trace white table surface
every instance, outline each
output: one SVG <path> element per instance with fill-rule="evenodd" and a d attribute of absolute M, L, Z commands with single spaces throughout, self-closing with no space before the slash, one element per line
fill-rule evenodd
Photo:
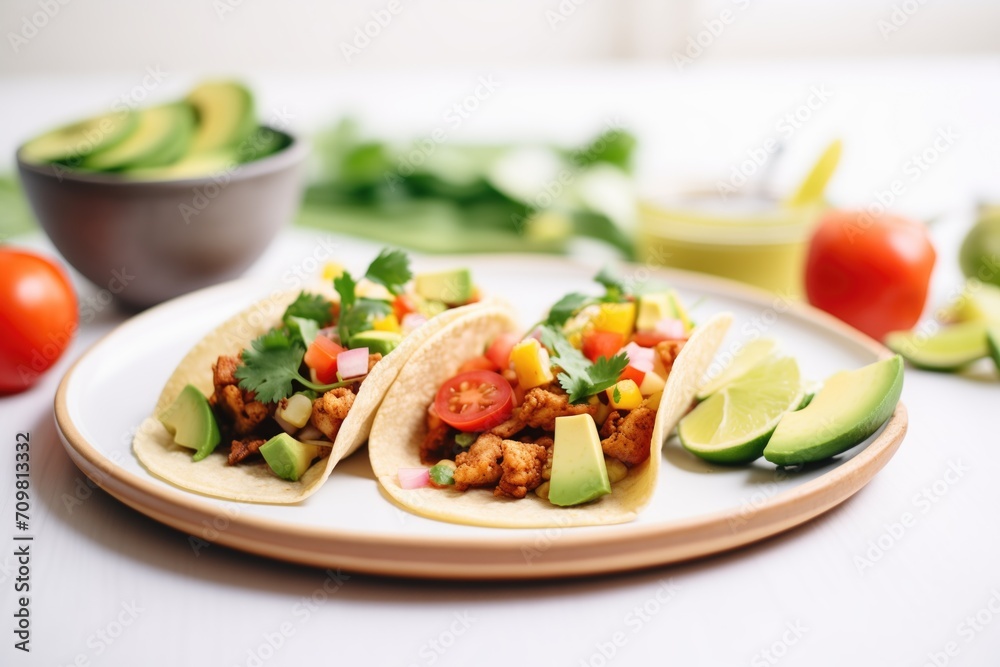
<path fill-rule="evenodd" d="M 402 581 L 344 573 L 334 581 L 327 572 L 258 558 L 215 545 L 194 555 L 186 535 L 160 525 L 89 486 L 57 440 L 51 402 L 61 375 L 90 345 L 126 317 L 110 307 L 82 329 L 63 359 L 29 392 L 0 399 L 5 454 L 0 459 L 0 503 L 8 545 L 13 545 L 15 433 L 32 433 L 31 654 L 13 649 L 16 564 L 12 546 L 0 549 L 0 616 L 6 620 L 0 665 L 291 665 L 295 664 L 392 665 L 546 664 L 559 665 L 661 664 L 680 665 L 1000 665 L 1000 406 L 1000 383 L 908 370 L 903 398 L 910 410 L 910 431 L 896 456 L 857 497 L 802 527 L 747 549 L 687 564 L 631 574 L 546 583 L 477 585 Z M 510 83 L 499 108 L 478 116 L 472 137 L 552 136 L 574 141 L 587 133 L 619 99 L 647 144 L 639 178 L 723 173 L 768 134 L 767 128 L 807 86 L 827 81 L 841 96 L 812 130 L 803 127 L 803 161 L 834 132 L 856 140 L 834 192 L 842 202 L 862 205 L 943 122 L 958 126 L 962 141 L 898 205 L 916 215 L 943 215 L 933 232 L 940 256 L 931 299 L 942 300 L 959 280 L 955 255 L 974 195 L 1000 197 L 998 61 L 974 60 L 745 68 L 684 75 L 642 66 L 617 70 L 504 73 Z M 463 88 L 451 74 L 385 74 L 331 80 L 336 93 L 287 77 L 261 77 L 256 82 L 268 103 L 281 98 L 300 109 L 306 129 L 352 105 L 372 114 L 374 128 L 388 128 L 396 113 L 402 127 L 432 127 L 450 93 L 435 97 L 433 82 Z M 87 81 L 0 79 L 0 98 L 6 101 L 0 147 L 8 152 L 25 135 L 112 98 L 106 79 Z M 278 277 L 285 258 L 310 242 L 310 233 L 289 230 L 249 273 Z M 409 110 L 385 108 L 386 90 L 404 81 L 414 95 Z M 686 122 L 704 133 L 703 150 L 678 127 Z M 39 234 L 13 239 L 18 244 L 47 247 Z M 544 109 L 535 125 L 519 108 Z M 672 146 L 657 154 L 647 143 Z M 82 299 L 96 290 L 80 283 Z M 598 84 L 614 94 L 593 95 Z"/>

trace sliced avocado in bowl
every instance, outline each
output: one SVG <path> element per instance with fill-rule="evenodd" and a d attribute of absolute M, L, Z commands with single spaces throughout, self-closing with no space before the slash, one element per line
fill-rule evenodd
<path fill-rule="evenodd" d="M 193 109 L 185 103 L 175 103 L 150 108 L 135 112 L 138 117 L 136 128 L 121 142 L 107 149 L 91 154 L 80 164 L 83 168 L 101 171 L 120 171 L 167 165 L 179 159 L 187 150 L 195 128 L 195 115 Z"/>
<path fill-rule="evenodd" d="M 29 141 L 21 148 L 21 156 L 25 161 L 38 164 L 59 163 L 68 166 L 76 166 L 89 155 L 109 149 L 117 145 L 133 132 L 137 124 L 138 114 L 127 111 L 118 111 L 70 124 L 48 132 Z"/>
<path fill-rule="evenodd" d="M 186 101 L 195 111 L 197 122 L 197 129 L 191 142 L 190 152 L 199 153 L 229 148 L 234 150 L 257 126 L 253 97 L 246 87 L 234 81 L 210 81 L 199 84 L 187 97 Z"/>
<path fill-rule="evenodd" d="M 832 375 L 805 408 L 784 414 L 763 451 L 764 458 L 773 463 L 784 466 L 820 461 L 841 453 L 861 443 L 875 432 L 892 414 L 899 400 L 903 384 L 903 362 L 899 354 L 851 371 L 842 371 Z"/>

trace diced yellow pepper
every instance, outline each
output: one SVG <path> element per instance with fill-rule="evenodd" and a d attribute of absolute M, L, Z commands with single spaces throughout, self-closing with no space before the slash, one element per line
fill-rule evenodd
<path fill-rule="evenodd" d="M 395 314 L 391 313 L 380 319 L 375 320 L 372 324 L 374 329 L 378 331 L 397 332 L 395 333 L 401 332 L 400 324 Z"/>
<path fill-rule="evenodd" d="M 632 410 L 641 406 L 643 402 L 643 398 L 638 386 L 632 379 L 626 379 L 620 381 L 606 390 L 610 406 L 614 409 Z M 616 393 L 618 394 L 617 401 L 615 397 Z"/>
<path fill-rule="evenodd" d="M 627 339 L 633 333 L 636 319 L 636 306 L 634 302 L 626 302 L 624 303 L 604 303 L 600 305 L 598 313 L 593 321 L 594 329 L 619 333 Z"/>
<path fill-rule="evenodd" d="M 322 277 L 325 280 L 332 280 L 342 275 L 345 269 L 344 266 L 336 262 L 328 262 L 323 266 Z"/>
<path fill-rule="evenodd" d="M 654 371 L 651 370 L 645 373 L 642 382 L 639 387 L 640 391 L 643 396 L 648 396 L 663 390 L 665 386 L 665 381 L 663 377 Z"/>
<path fill-rule="evenodd" d="M 549 383 L 554 380 L 548 353 L 535 338 L 528 338 L 513 347 L 510 358 L 513 369 L 517 375 L 518 383 L 522 389 L 526 390 Z"/>

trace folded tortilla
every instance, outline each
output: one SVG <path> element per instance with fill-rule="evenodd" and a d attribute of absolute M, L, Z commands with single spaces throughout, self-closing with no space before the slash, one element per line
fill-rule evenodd
<path fill-rule="evenodd" d="M 485 346 L 499 333 L 518 331 L 517 325 L 504 310 L 487 308 L 442 328 L 413 354 L 386 395 L 385 405 L 392 408 L 378 411 L 369 438 L 369 455 L 374 472 L 385 494 L 405 509 L 429 518 L 472 525 L 531 528 L 614 524 L 631 521 L 650 500 L 656 487 L 664 442 L 691 404 L 710 363 L 732 320 L 729 314 L 719 314 L 697 327 L 678 355 L 668 376 L 656 417 L 649 459 L 630 470 L 628 476 L 612 486 L 612 492 L 591 503 L 570 507 L 558 507 L 530 492 L 524 499 L 498 499 L 487 489 L 470 489 L 464 492 L 430 487 L 406 490 L 400 486 L 397 473 L 402 468 L 421 467 L 420 445 L 427 431 L 425 414 L 441 385 L 456 373 L 461 363 L 481 353 Z"/>
<path fill-rule="evenodd" d="M 439 314 L 405 337 L 398 347 L 376 364 L 363 383 L 338 433 L 329 455 L 316 461 L 297 481 L 291 482 L 277 477 L 263 460 L 249 461 L 230 466 L 224 453 L 214 453 L 199 462 L 192 461 L 193 450 L 175 445 L 170 434 L 156 417 L 172 403 L 187 384 L 191 384 L 210 397 L 214 390 L 212 366 L 220 355 L 237 355 L 255 339 L 280 322 L 283 313 L 299 294 L 299 290 L 275 293 L 228 320 L 206 336 L 187 353 L 167 382 L 151 415 L 144 420 L 133 439 L 133 451 L 141 463 L 153 474 L 177 486 L 210 496 L 246 502 L 286 504 L 299 502 L 315 492 L 329 476 L 337 463 L 357 450 L 367 439 L 377 410 L 393 381 L 410 356 L 442 328 L 485 306 L 478 304 L 458 307 Z M 308 287 L 308 291 L 321 294 L 334 301 L 340 298 L 325 284 Z M 507 307 L 491 302 L 493 308 L 503 310 Z"/>

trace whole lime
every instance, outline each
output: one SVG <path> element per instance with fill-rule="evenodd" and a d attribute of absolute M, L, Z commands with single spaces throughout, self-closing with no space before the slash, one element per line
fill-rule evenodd
<path fill-rule="evenodd" d="M 968 232 L 961 246 L 959 257 L 960 265 L 964 274 L 970 278 L 976 278 L 983 282 L 1000 286 L 1000 206 L 981 209 L 979 220 Z"/>

